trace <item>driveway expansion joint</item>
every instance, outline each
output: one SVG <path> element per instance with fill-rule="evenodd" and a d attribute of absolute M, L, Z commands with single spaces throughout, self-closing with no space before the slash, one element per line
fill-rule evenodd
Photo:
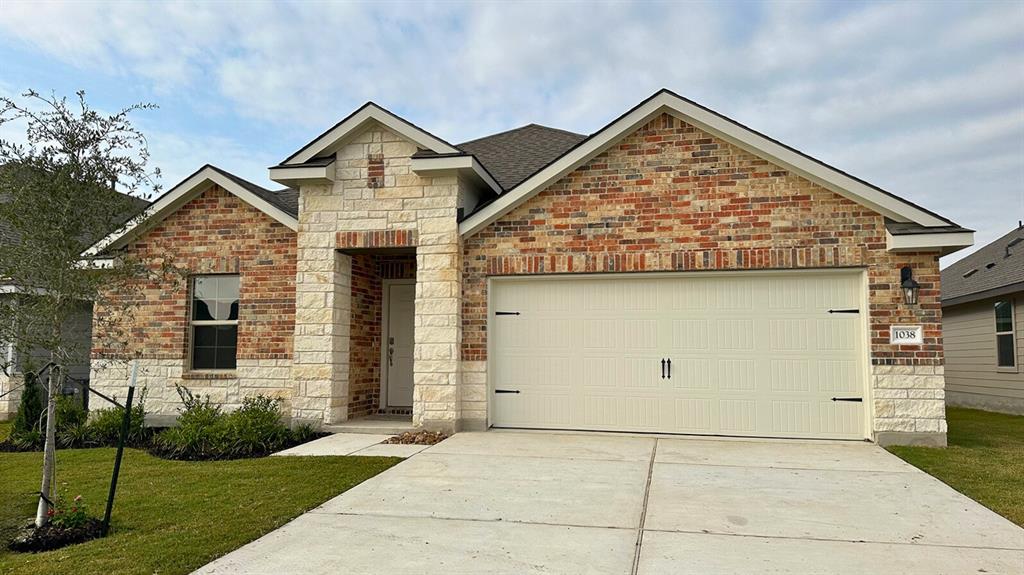
<path fill-rule="evenodd" d="M 695 535 L 724 536 L 742 538 L 826 542 L 852 543 L 870 545 L 899 545 L 917 547 L 925 547 L 1006 551 L 1024 551 L 1024 544 L 1020 547 L 1010 547 L 971 545 L 956 545 L 952 544 L 873 540 L 857 539 L 828 538 L 808 536 L 791 536 L 733 533 L 710 530 L 686 530 L 660 529 L 646 528 L 645 532 L 670 533 L 675 533 Z"/>
<path fill-rule="evenodd" d="M 327 512 L 314 510 L 309 513 L 315 512 L 322 515 L 361 517 L 374 517 L 386 519 L 426 519 L 446 521 L 461 521 L 479 523 L 515 524 L 591 529 L 634 531 L 638 528 L 604 525 L 596 525 L 565 523 L 557 523 L 537 521 L 528 521 L 502 518 L 490 519 L 427 515 L 410 515 L 390 514 L 366 512 Z"/>
<path fill-rule="evenodd" d="M 637 575 L 639 568 L 647 510 L 657 450 L 659 440 L 656 437 L 652 448 L 645 485 L 645 489 L 637 531 L 637 537 L 631 575 Z"/>
<path fill-rule="evenodd" d="M 916 474 L 919 470 L 916 469 L 898 470 L 861 469 L 843 468 L 839 469 L 835 468 L 821 467 L 793 467 L 783 466 L 761 465 L 719 464 L 714 463 L 669 461 L 656 461 L 656 465 L 675 465 L 749 469 L 756 469 L 761 470 L 766 469 L 790 471 L 817 471 L 847 473 L 895 474 Z"/>

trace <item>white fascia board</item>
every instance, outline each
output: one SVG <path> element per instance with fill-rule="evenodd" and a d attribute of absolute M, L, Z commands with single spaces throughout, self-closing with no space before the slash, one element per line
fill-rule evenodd
<path fill-rule="evenodd" d="M 0 294 L 26 294 L 24 293 L 40 295 L 47 293 L 47 290 L 40 288 L 33 288 L 26 290 L 14 285 L 6 284 L 8 285 L 0 285 Z"/>
<path fill-rule="evenodd" d="M 970 231 L 938 233 L 927 233 L 896 235 L 886 231 L 887 251 L 894 252 L 940 251 L 944 256 L 974 244 L 974 232 Z"/>
<path fill-rule="evenodd" d="M 346 119 L 307 146 L 293 157 L 288 159 L 284 164 L 300 164 L 314 158 L 331 149 L 348 136 L 358 132 L 365 124 L 371 121 L 376 121 L 389 130 L 423 147 L 438 153 L 458 153 L 459 150 L 426 132 L 384 110 L 373 104 L 368 104 L 362 109 Z"/>
<path fill-rule="evenodd" d="M 419 175 L 426 176 L 453 171 L 469 174 L 481 181 L 497 194 L 501 194 L 502 190 L 500 186 L 474 157 L 470 155 L 462 155 L 460 156 L 430 157 L 422 158 L 412 158 L 411 165 L 411 170 Z"/>
<path fill-rule="evenodd" d="M 147 208 L 143 213 L 129 221 L 125 226 L 102 239 L 82 253 L 82 258 L 91 258 L 106 249 L 120 247 L 156 223 L 162 220 L 199 194 L 216 184 L 292 230 L 297 230 L 298 224 L 297 219 L 244 188 L 211 167 L 206 166 L 167 192 Z"/>
<path fill-rule="evenodd" d="M 81 269 L 110 269 L 114 268 L 115 262 L 115 258 L 90 258 L 88 259 L 82 259 L 77 262 L 76 268 Z"/>
<path fill-rule="evenodd" d="M 287 186 L 297 187 L 299 185 L 324 185 L 334 183 L 336 170 L 333 161 L 325 166 L 276 166 L 269 168 L 269 176 L 271 180 Z"/>
<path fill-rule="evenodd" d="M 863 183 L 835 169 L 818 162 L 710 111 L 667 92 L 662 92 L 614 122 L 544 169 L 529 178 L 460 224 L 460 233 L 464 236 L 472 235 L 612 145 L 661 113 L 669 113 L 701 129 L 814 182 L 896 221 L 917 223 L 928 227 L 949 226 L 948 222 L 908 203 Z"/>

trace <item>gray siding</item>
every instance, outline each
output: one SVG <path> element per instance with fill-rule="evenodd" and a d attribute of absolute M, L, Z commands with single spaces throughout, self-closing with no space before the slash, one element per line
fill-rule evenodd
<path fill-rule="evenodd" d="M 1012 295 L 961 304 L 943 309 L 943 331 L 946 362 L 945 374 L 947 404 L 955 406 L 971 407 L 1013 413 L 1024 414 L 1024 370 L 1020 367 L 1024 359 L 1024 291 Z M 996 349 L 994 303 L 997 299 L 1012 299 L 1014 303 L 1014 315 L 1017 355 L 1017 372 L 1007 372 L 996 367 Z"/>

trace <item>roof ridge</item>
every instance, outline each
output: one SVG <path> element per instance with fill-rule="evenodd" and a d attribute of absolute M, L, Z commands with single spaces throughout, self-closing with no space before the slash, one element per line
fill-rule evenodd
<path fill-rule="evenodd" d="M 212 164 L 207 163 L 204 167 L 208 167 L 217 172 L 236 181 L 236 183 L 241 183 L 258 188 L 269 193 L 275 193 L 275 192 L 246 179 Z"/>
<path fill-rule="evenodd" d="M 553 131 L 557 131 L 565 134 L 583 138 L 587 138 L 587 135 L 573 132 L 564 129 L 541 125 L 534 122 L 532 122 L 518 127 L 487 135 L 456 144 L 455 147 L 461 149 L 461 146 L 468 144 L 472 144 L 477 142 L 495 137 L 504 135 L 519 131 L 532 127 L 537 127 Z"/>

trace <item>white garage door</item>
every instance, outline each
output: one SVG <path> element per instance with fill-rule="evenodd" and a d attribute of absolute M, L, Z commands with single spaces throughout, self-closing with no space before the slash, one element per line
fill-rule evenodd
<path fill-rule="evenodd" d="M 864 438 L 864 379 L 862 362 L 863 319 L 859 313 L 862 280 L 859 273 L 798 273 L 777 274 L 755 272 L 717 275 L 685 274 L 664 276 L 492 279 L 490 304 L 492 425 L 501 427 L 631 431 L 779 437 Z"/>

